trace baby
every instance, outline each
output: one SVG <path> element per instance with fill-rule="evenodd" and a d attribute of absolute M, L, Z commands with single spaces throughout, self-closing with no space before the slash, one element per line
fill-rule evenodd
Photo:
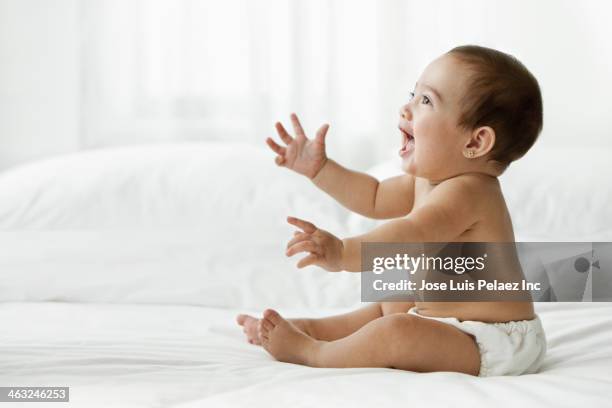
<path fill-rule="evenodd" d="M 497 178 L 512 161 L 519 159 L 531 148 L 541 131 L 543 111 L 539 85 L 533 75 L 514 57 L 492 49 L 476 46 L 462 46 L 453 49 L 430 63 L 420 77 L 408 102 L 400 109 L 399 128 L 403 141 L 399 153 L 404 174 L 380 182 L 368 175 L 346 169 L 326 156 L 325 140 L 329 125 L 323 125 L 312 140 L 307 137 L 296 115 L 290 115 L 295 135 L 291 136 L 279 122 L 275 126 L 284 147 L 268 137 L 267 144 L 277 154 L 275 163 L 308 177 L 318 187 L 349 209 L 370 218 L 392 220 L 363 235 L 341 239 L 305 220 L 289 217 L 288 222 L 299 229 L 287 245 L 286 256 L 308 253 L 296 266 L 316 265 L 329 271 L 361 271 L 361 242 L 515 242 L 512 224 Z M 385 367 L 421 372 L 451 371 L 481 376 L 514 375 L 536 372 L 546 351 L 546 339 L 539 319 L 529 301 L 451 302 L 416 302 L 377 302 L 350 313 L 319 319 L 285 319 L 276 310 L 267 309 L 260 319 L 242 314 L 237 317 L 250 343 L 260 345 L 277 360 L 316 367 Z"/>

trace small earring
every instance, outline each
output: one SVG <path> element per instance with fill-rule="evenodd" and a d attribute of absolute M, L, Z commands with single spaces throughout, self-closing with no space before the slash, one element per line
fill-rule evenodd
<path fill-rule="evenodd" d="M 473 152 L 475 151 L 469 150 L 466 153 L 466 157 L 473 158 L 475 153 Z"/>

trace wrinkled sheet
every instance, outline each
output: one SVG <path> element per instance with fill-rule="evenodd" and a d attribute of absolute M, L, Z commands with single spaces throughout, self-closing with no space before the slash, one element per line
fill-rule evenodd
<path fill-rule="evenodd" d="M 548 353 L 540 373 L 516 377 L 479 378 L 453 373 L 422 374 L 389 369 L 318 369 L 276 362 L 259 347 L 248 344 L 234 320 L 237 310 L 185 306 L 42 302 L 0 302 L 0 386 L 70 386 L 70 403 L 54 403 L 53 407 L 148 407 L 301 406 L 400 407 L 434 406 L 497 407 L 566 406 L 605 407 L 612 398 L 612 303 L 549 303 L 536 305 L 548 338 Z M 330 310 L 304 311 L 280 309 L 287 316 L 326 315 Z M 44 406 L 37 403 L 29 403 L 27 407 Z"/>

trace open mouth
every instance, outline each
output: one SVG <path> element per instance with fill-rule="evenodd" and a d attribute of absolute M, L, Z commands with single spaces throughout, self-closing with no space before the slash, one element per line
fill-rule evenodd
<path fill-rule="evenodd" d="M 403 157 L 405 156 L 414 150 L 415 140 L 413 135 L 401 127 L 397 126 L 402 134 L 403 137 L 402 142 L 402 146 L 399 152 L 399 155 Z"/>

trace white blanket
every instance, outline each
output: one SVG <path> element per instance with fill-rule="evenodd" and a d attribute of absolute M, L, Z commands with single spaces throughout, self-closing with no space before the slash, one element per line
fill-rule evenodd
<path fill-rule="evenodd" d="M 612 398 L 612 305 L 603 303 L 553 303 L 536 305 L 548 337 L 549 350 L 540 374 L 515 377 L 478 378 L 454 373 L 421 374 L 389 369 L 318 369 L 276 362 L 259 347 L 248 344 L 234 320 L 237 310 L 186 306 L 77 303 L 19 303 L 0 303 L 0 321 L 4 324 L 0 336 L 0 386 L 70 386 L 70 407 L 150 407 L 299 406 L 397 407 L 402 406 L 529 407 L 533 406 L 606 407 Z M 280 310 L 288 316 L 313 315 L 312 311 Z M 325 315 L 333 311 L 318 310 L 315 315 Z"/>

